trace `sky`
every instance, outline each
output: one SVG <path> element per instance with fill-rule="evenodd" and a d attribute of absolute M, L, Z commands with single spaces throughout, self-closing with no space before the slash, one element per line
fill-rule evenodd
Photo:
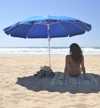
<path fill-rule="evenodd" d="M 21 21 L 27 18 L 34 16 L 49 16 L 47 15 L 56 16 L 67 16 L 79 19 L 92 25 L 92 30 L 89 32 L 84 33 L 86 34 L 76 36 L 69 38 L 68 37 L 56 39 L 51 39 L 51 46 L 56 46 L 67 47 L 72 43 L 77 43 L 82 47 L 100 47 L 100 7 L 100 0 L 0 0 L 0 47 L 34 47 L 36 46 L 43 47 L 48 45 L 48 40 L 46 39 L 26 39 L 10 37 L 4 33 L 3 29 L 8 26 L 14 24 L 19 21 Z"/>

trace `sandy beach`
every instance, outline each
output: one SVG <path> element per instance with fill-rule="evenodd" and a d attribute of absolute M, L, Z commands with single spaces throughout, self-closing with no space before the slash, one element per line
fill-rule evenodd
<path fill-rule="evenodd" d="M 10 55 L 0 55 L 0 77 L 1 75 L 0 82 L 0 108 L 100 108 L 100 92 L 99 88 L 96 92 L 95 90 L 89 93 L 81 92 L 72 93 L 69 91 L 60 92 L 58 87 L 55 91 L 51 91 L 46 88 L 44 89 L 42 85 L 41 84 L 42 88 L 43 89 L 37 90 L 32 89 L 32 84 L 31 82 L 31 87 L 28 88 L 28 82 L 25 87 L 20 83 L 18 82 L 20 81 L 19 78 L 22 78 L 24 82 L 25 80 L 26 79 L 31 80 L 33 75 L 39 70 L 41 66 L 48 65 L 48 56 L 46 55 L 20 55 L 14 55 L 8 54 Z M 86 57 L 85 55 L 85 63 L 86 69 L 88 73 L 92 73 L 97 75 L 100 81 L 99 74 L 100 76 L 100 55 L 90 55 L 92 56 L 87 55 Z M 63 73 L 64 67 L 64 55 L 52 55 L 52 68 L 55 72 L 59 72 L 58 71 Z"/>

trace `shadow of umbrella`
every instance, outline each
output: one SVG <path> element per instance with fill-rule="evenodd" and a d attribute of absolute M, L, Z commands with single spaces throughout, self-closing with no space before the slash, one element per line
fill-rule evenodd
<path fill-rule="evenodd" d="M 30 90 L 35 91 L 43 91 L 45 90 L 51 92 L 59 92 L 63 93 L 64 92 L 79 93 L 95 93 L 100 91 L 100 75 L 89 73 L 86 74 L 86 78 L 82 77 L 84 76 L 82 75 L 76 78 L 72 77 L 68 77 L 66 78 L 66 82 L 64 85 L 63 80 L 63 73 L 61 72 L 55 72 L 55 74 L 54 78 L 38 78 L 35 76 L 30 76 L 26 77 L 18 78 L 16 84 L 20 85 L 21 86 L 25 87 Z"/>

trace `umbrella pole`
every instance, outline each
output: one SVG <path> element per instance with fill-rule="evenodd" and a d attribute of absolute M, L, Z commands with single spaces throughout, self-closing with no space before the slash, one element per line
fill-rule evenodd
<path fill-rule="evenodd" d="M 48 36 L 48 51 L 49 59 L 48 57 L 49 62 L 49 66 L 51 69 L 51 57 L 50 50 L 51 52 L 50 47 L 50 38 Z"/>
<path fill-rule="evenodd" d="M 48 23 L 47 25 L 48 31 L 48 53 L 49 57 L 48 55 L 49 59 L 48 57 L 49 66 L 51 69 L 51 57 L 50 50 L 51 52 L 50 47 L 50 37 L 49 32 L 50 28 Z"/>

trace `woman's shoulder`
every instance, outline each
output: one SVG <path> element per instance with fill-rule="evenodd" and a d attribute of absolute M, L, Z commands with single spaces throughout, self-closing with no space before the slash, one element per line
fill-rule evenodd
<path fill-rule="evenodd" d="M 70 55 L 66 55 L 66 59 L 69 59 L 70 57 Z"/>
<path fill-rule="evenodd" d="M 72 55 L 67 55 L 65 56 L 69 58 L 71 56 Z"/>

